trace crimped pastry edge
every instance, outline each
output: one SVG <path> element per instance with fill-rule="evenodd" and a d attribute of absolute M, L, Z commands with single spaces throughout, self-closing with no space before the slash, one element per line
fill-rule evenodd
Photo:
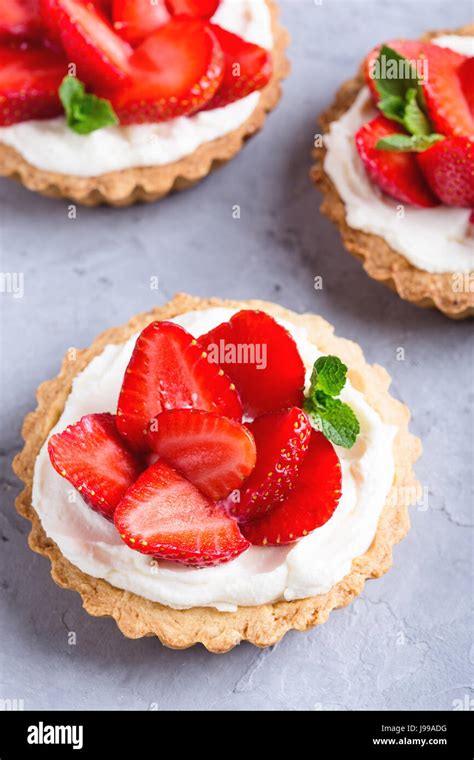
<path fill-rule="evenodd" d="M 194 152 L 173 163 L 157 166 L 137 167 L 114 171 L 91 177 L 82 177 L 39 169 L 28 162 L 13 148 L 0 142 L 0 176 L 9 177 L 18 181 L 30 190 L 51 198 L 65 198 L 86 206 L 92 207 L 104 204 L 116 207 L 125 207 L 138 202 L 154 202 L 174 191 L 179 191 L 191 187 L 221 165 L 229 161 L 242 149 L 244 142 L 261 129 L 269 112 L 275 108 L 281 97 L 281 82 L 289 73 L 289 63 L 284 51 L 289 43 L 289 34 L 278 22 L 279 9 L 275 0 L 265 0 L 271 12 L 273 39 L 273 75 L 267 86 L 261 91 L 258 103 L 253 112 L 242 125 L 229 133 L 199 146 Z"/>
<path fill-rule="evenodd" d="M 370 277 L 384 284 L 397 293 L 403 299 L 423 308 L 436 308 L 448 317 L 455 320 L 462 320 L 474 315 L 474 291 L 456 293 L 453 289 L 452 273 L 430 273 L 416 267 L 389 245 L 383 237 L 350 227 L 346 221 L 345 204 L 332 181 L 324 170 L 325 146 L 314 148 L 312 154 L 315 161 L 310 173 L 311 178 L 324 197 L 320 209 L 339 229 L 343 243 L 348 252 L 361 261 L 365 270 Z M 324 133 L 328 132 L 331 123 L 341 117 L 351 106 L 360 90 L 365 84 L 361 69 L 356 76 L 341 85 L 331 106 L 319 116 L 319 120 Z M 444 34 L 474 35 L 474 23 L 454 30 L 440 30 L 428 33 L 422 38 L 428 40 Z"/>
<path fill-rule="evenodd" d="M 245 639 L 260 648 L 274 645 L 290 629 L 303 631 L 325 622 L 333 609 L 346 606 L 361 592 L 367 579 L 380 577 L 392 566 L 392 547 L 405 536 L 409 529 L 408 506 L 418 498 L 421 487 L 414 475 L 413 466 L 421 452 L 421 442 L 408 431 L 410 415 L 407 407 L 389 395 L 390 376 L 381 366 L 366 364 L 361 348 L 354 342 L 334 336 L 334 328 L 320 316 L 295 313 L 273 303 L 258 300 L 242 301 L 196 298 L 186 294 L 177 294 L 169 303 L 133 317 L 127 324 L 106 330 L 86 349 L 67 354 L 57 377 L 41 384 L 37 391 L 38 407 L 25 418 L 22 433 L 26 445 L 14 460 L 13 469 L 26 486 L 15 501 L 18 512 L 33 523 L 28 543 L 34 551 L 50 558 L 52 577 L 59 586 L 76 591 L 81 595 L 84 607 L 92 616 L 112 616 L 125 636 L 132 639 L 155 634 L 168 648 L 183 649 L 200 642 L 211 652 L 224 653 Z M 367 552 L 353 561 L 351 571 L 326 594 L 295 601 L 271 603 L 254 607 L 239 607 L 236 612 L 220 612 L 211 608 L 198 607 L 187 610 L 175 610 L 114 587 L 107 582 L 85 574 L 63 557 L 58 547 L 45 533 L 31 501 L 34 466 L 39 451 L 62 412 L 74 377 L 110 343 L 122 343 L 153 320 L 163 320 L 191 310 L 200 310 L 218 306 L 237 308 L 257 308 L 306 328 L 310 339 L 322 350 L 337 354 L 348 364 L 351 382 L 385 421 L 398 427 L 394 445 L 395 471 L 393 487 L 382 512 L 375 537 Z"/>

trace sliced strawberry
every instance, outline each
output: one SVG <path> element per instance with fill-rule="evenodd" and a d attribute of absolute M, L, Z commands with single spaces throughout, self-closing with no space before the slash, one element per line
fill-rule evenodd
<path fill-rule="evenodd" d="M 164 461 L 160 460 L 145 471 L 128 491 L 116 509 L 114 517 L 115 524 L 122 538 L 132 549 L 164 559 L 198 567 L 213 565 L 229 561 L 247 549 L 249 545 L 240 532 L 237 523 L 219 506 L 210 501 L 193 485 Z"/>
<path fill-rule="evenodd" d="M 474 136 L 474 119 L 463 90 L 461 75 L 463 65 L 467 60 L 466 56 L 461 55 L 452 50 L 428 43 L 424 48 L 428 66 L 428 76 L 423 85 L 423 89 L 427 110 L 435 131 L 448 136 Z"/>
<path fill-rule="evenodd" d="M 58 89 L 63 78 L 67 72 L 67 65 L 66 60 L 47 49 L 15 49 L 5 46 L 0 46 L 0 126 L 7 126 L 15 123 L 32 119 L 50 118 L 61 114 L 63 110 L 58 94 Z"/>
<path fill-rule="evenodd" d="M 166 4 L 170 13 L 173 15 L 187 15 L 193 17 L 210 19 L 216 12 L 220 4 L 220 0 L 166 0 Z"/>
<path fill-rule="evenodd" d="M 469 57 L 464 61 L 459 70 L 459 76 L 460 78 L 462 91 L 470 110 L 471 115 L 474 119 L 474 57 Z"/>
<path fill-rule="evenodd" d="M 321 433 L 313 431 L 308 451 L 301 465 L 298 478 L 293 489 L 284 502 L 275 505 L 266 515 L 242 525 L 241 530 L 253 545 L 275 545 L 292 543 L 329 521 L 335 510 L 341 497 L 341 469 L 338 457 L 333 446 Z"/>
<path fill-rule="evenodd" d="M 423 49 L 423 44 L 418 41 L 403 39 L 397 39 L 386 42 L 385 44 L 407 59 L 414 62 L 413 65 L 416 69 L 416 61 L 421 57 Z M 376 83 L 373 74 L 375 63 L 379 56 L 381 45 L 378 45 L 368 54 L 364 61 L 363 67 L 363 71 L 366 82 L 370 89 L 373 98 L 376 103 L 380 100 L 380 95 L 376 87 Z"/>
<path fill-rule="evenodd" d="M 151 35 L 137 48 L 130 60 L 133 71 L 133 83 L 116 94 L 112 99 L 113 106 L 123 124 L 158 122 L 193 113 L 202 108 L 214 95 L 222 79 L 223 73 L 223 53 L 209 25 L 200 20 L 181 16 L 174 18 Z"/>
<path fill-rule="evenodd" d="M 379 116 L 362 126 L 355 136 L 356 146 L 369 178 L 387 194 L 399 201 L 420 207 L 432 207 L 438 205 L 438 200 L 432 193 L 422 174 L 414 153 L 379 150 L 375 146 L 380 139 L 389 135 L 404 131 L 398 125 L 383 116 Z"/>
<path fill-rule="evenodd" d="M 110 20 L 112 19 L 112 15 L 113 1 L 115 0 L 89 0 L 96 8 L 99 12 L 105 16 Z M 155 2 L 155 0 L 152 1 Z"/>
<path fill-rule="evenodd" d="M 4 42 L 11 39 L 18 40 L 31 40 L 41 38 L 42 27 L 38 4 L 39 0 L 3 0 L 0 7 L 0 41 Z"/>
<path fill-rule="evenodd" d="M 116 32 L 122 37 L 133 45 L 138 44 L 155 31 L 169 21 L 170 14 L 166 7 L 165 0 L 133 0 L 113 0 L 113 25 Z"/>
<path fill-rule="evenodd" d="M 223 81 L 213 99 L 206 107 L 207 109 L 222 107 L 244 97 L 254 91 L 259 90 L 267 85 L 272 75 L 272 58 L 270 52 L 259 46 L 244 40 L 239 36 L 225 30 L 214 23 L 211 27 L 217 38 L 224 53 L 225 60 Z"/>
<path fill-rule="evenodd" d="M 241 419 L 242 411 L 240 401 L 234 386 L 222 370 L 208 362 L 202 347 L 185 329 L 171 322 L 158 321 L 150 324 L 142 332 L 137 340 L 132 356 L 126 371 L 118 402 L 117 419 L 118 430 L 131 445 L 138 449 L 148 449 L 147 432 L 151 420 L 164 409 L 195 408 L 217 413 L 233 419 Z"/>
<path fill-rule="evenodd" d="M 264 311 L 242 310 L 237 313 L 227 322 L 221 324 L 198 339 L 208 352 L 209 361 L 222 364 L 239 391 L 245 411 L 250 416 L 254 417 L 269 411 L 302 404 L 305 379 L 305 369 L 294 340 L 287 330 Z"/>
<path fill-rule="evenodd" d="M 78 0 L 40 0 L 42 16 L 49 33 L 53 39 L 59 40 L 67 55 L 69 61 L 75 65 L 78 77 L 96 91 L 103 91 L 123 85 L 129 78 L 129 58 L 134 50 L 115 33 L 110 23 L 96 5 Z"/>
<path fill-rule="evenodd" d="M 437 143 L 427 150 L 417 155 L 417 159 L 425 177 L 432 190 L 445 205 L 471 208 L 474 204 L 474 139 L 469 139 L 465 137 L 450 137 Z"/>
<path fill-rule="evenodd" d="M 230 513 L 243 521 L 250 520 L 263 514 L 275 504 L 285 499 L 295 484 L 301 463 L 306 455 L 311 434 L 311 425 L 305 412 L 295 407 L 289 410 L 263 415 L 248 425 L 256 444 L 257 456 L 255 469 L 242 487 L 239 502 L 229 498 L 227 505 Z"/>
<path fill-rule="evenodd" d="M 117 432 L 114 415 L 104 413 L 84 416 L 79 422 L 52 436 L 48 444 L 48 451 L 52 465 L 60 475 L 67 479 L 81 494 L 90 507 L 112 521 L 116 506 L 123 497 L 128 488 L 135 482 L 143 468 L 137 458 L 129 451 Z"/>
<path fill-rule="evenodd" d="M 255 465 L 256 457 L 256 446 L 252 435 L 245 426 L 226 417 L 196 409 L 174 409 L 163 412 L 152 421 L 149 432 L 150 445 L 152 449 L 180 472 L 203 493 L 212 500 L 222 499 L 242 485 L 242 481 L 249 476 Z"/>

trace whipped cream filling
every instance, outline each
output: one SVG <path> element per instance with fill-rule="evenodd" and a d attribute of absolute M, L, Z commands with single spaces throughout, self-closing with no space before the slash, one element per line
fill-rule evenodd
<path fill-rule="evenodd" d="M 379 113 L 374 107 L 368 87 L 363 87 L 353 104 L 341 118 L 331 123 L 329 133 L 323 138 L 327 151 L 323 167 L 333 182 L 346 207 L 346 221 L 352 228 L 382 236 L 392 248 L 404 256 L 417 268 L 434 273 L 453 272 L 467 272 L 474 268 L 474 237 L 470 234 L 469 209 L 449 207 L 441 205 L 433 208 L 422 209 L 402 204 L 381 192 L 369 179 L 356 149 L 354 137 L 361 126 Z M 474 38 L 452 35 L 436 38 L 433 42 L 465 54 L 474 55 Z"/>
<path fill-rule="evenodd" d="M 223 611 L 234 611 L 238 605 L 257 605 L 282 600 L 292 600 L 325 593 L 350 571 L 352 560 L 369 549 L 375 534 L 378 521 L 394 478 L 393 443 L 397 428 L 385 424 L 360 393 L 348 382 L 341 395 L 353 408 L 361 422 L 361 432 L 354 447 L 350 451 L 336 446 L 341 463 L 343 478 L 342 497 L 334 514 L 328 522 L 295 544 L 279 547 L 251 547 L 236 559 L 216 567 L 196 569 L 169 562 L 156 560 L 131 549 L 122 541 L 114 525 L 89 508 L 68 481 L 62 478 L 51 465 L 45 443 L 35 462 L 32 502 L 47 535 L 55 541 L 64 556 L 86 574 L 106 580 L 117 587 L 177 609 L 208 605 Z M 135 336 L 125 344 L 108 346 L 75 379 L 63 412 L 51 435 L 78 421 L 83 415 L 107 411 L 115 412 L 122 379 L 136 340 Z M 173 319 L 197 337 L 230 318 L 234 310 L 214 308 L 207 310 L 190 312 Z M 307 385 L 314 362 L 320 353 L 308 338 L 305 329 L 281 322 L 293 335 L 307 370 Z"/>
<path fill-rule="evenodd" d="M 178 160 L 192 153 L 201 145 L 225 135 L 241 126 L 251 115 L 258 104 L 260 93 L 254 92 L 242 99 L 221 108 L 204 111 L 188 117 L 180 117 L 161 123 L 125 126 L 114 126 L 100 129 L 88 135 L 79 135 L 67 127 L 64 117 L 45 120 L 32 120 L 0 128 L 0 141 L 18 151 L 31 165 L 43 170 L 86 177 L 99 175 L 107 172 L 135 167 L 164 165 Z M 272 24 L 269 8 L 264 0 L 222 0 L 212 21 L 226 29 L 239 35 L 248 41 L 269 49 L 273 46 Z"/>

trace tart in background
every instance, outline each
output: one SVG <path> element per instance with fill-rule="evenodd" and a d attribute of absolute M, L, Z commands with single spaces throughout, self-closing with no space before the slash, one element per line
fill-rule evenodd
<path fill-rule="evenodd" d="M 421 41 L 399 40 L 388 42 L 387 46 L 408 60 L 427 65 L 427 83 L 418 85 L 414 77 L 411 104 L 422 121 L 421 129 L 396 112 L 380 108 L 381 96 L 368 66 L 380 61 L 380 46 L 370 53 L 356 76 L 342 85 L 332 106 L 319 117 L 324 133 L 323 144 L 315 149 L 311 178 L 324 195 L 321 210 L 338 226 L 345 248 L 361 261 L 368 275 L 388 286 L 402 298 L 422 307 L 434 307 L 455 320 L 474 315 L 474 289 L 472 285 L 474 242 L 471 208 L 474 202 L 474 78 L 472 74 L 474 58 L 474 25 L 457 30 L 427 34 Z M 376 150 L 375 143 L 388 137 L 403 148 L 403 152 Z M 449 50 L 453 39 L 464 54 Z M 395 106 L 406 110 L 407 103 L 395 102 Z M 406 212 L 406 218 L 398 218 L 399 208 Z M 372 220 L 367 217 L 371 203 L 373 207 Z M 374 100 L 379 104 L 378 116 Z M 401 229 L 407 231 L 402 240 Z"/>
<path fill-rule="evenodd" d="M 275 107 L 280 97 L 280 83 L 290 68 L 284 52 L 289 36 L 277 21 L 278 9 L 274 0 L 161 0 L 153 6 L 146 0 L 96 0 L 31 0 L 29 16 L 23 18 L 25 2 L 14 0 L 10 11 L 0 11 L 0 58 L 4 63 L 0 84 L 0 174 L 18 180 L 31 190 L 52 197 L 64 197 L 91 207 L 104 203 L 123 207 L 139 201 L 154 201 L 174 190 L 188 188 L 237 154 L 247 139 L 262 128 L 267 113 Z M 252 44 L 253 38 L 264 41 L 265 47 Z M 239 32 L 250 37 L 248 42 Z"/>

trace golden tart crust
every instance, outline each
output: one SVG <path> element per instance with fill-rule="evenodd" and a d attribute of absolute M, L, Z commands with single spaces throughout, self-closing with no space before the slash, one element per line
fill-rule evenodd
<path fill-rule="evenodd" d="M 273 51 L 273 75 L 267 86 L 261 91 L 258 103 L 253 112 L 241 126 L 225 135 L 201 145 L 192 153 L 170 164 L 131 168 L 110 172 L 93 177 L 83 177 L 42 170 L 30 165 L 15 149 L 0 142 L 0 175 L 16 179 L 28 189 L 52 198 L 66 198 L 86 206 L 105 204 L 117 207 L 124 207 L 139 202 L 153 202 L 174 191 L 182 190 L 192 186 L 209 174 L 214 169 L 232 159 L 241 149 L 246 140 L 261 129 L 268 113 L 278 104 L 281 94 L 280 82 L 288 75 L 289 65 L 285 52 L 290 37 L 278 21 L 279 10 L 275 0 L 265 0 L 271 12 L 274 44 Z"/>
<path fill-rule="evenodd" d="M 452 273 L 430 273 L 416 267 L 389 245 L 383 237 L 355 229 L 349 226 L 346 220 L 345 205 L 330 177 L 324 172 L 324 161 L 326 150 L 323 146 L 314 149 L 313 156 L 315 160 L 310 176 L 324 197 L 320 210 L 338 226 L 344 246 L 352 255 L 361 261 L 365 270 L 369 276 L 391 288 L 403 299 L 425 308 L 435 307 L 452 319 L 464 319 L 474 315 L 474 290 L 468 288 L 463 292 L 457 292 L 453 287 Z M 331 106 L 320 115 L 320 122 L 324 133 L 328 132 L 331 122 L 338 120 L 351 106 L 365 82 L 361 69 L 355 77 L 345 82 L 339 89 Z M 423 39 L 429 40 L 444 34 L 457 34 L 467 36 L 474 36 L 474 23 L 455 30 L 443 30 L 426 34 Z"/>
<path fill-rule="evenodd" d="M 260 647 L 272 646 L 290 629 L 303 631 L 325 622 L 333 609 L 348 605 L 362 590 L 366 579 L 380 577 L 392 566 L 392 547 L 407 534 L 409 527 L 408 505 L 419 498 L 419 488 L 412 467 L 421 452 L 421 443 L 408 431 L 409 409 L 389 395 L 390 377 L 381 366 L 367 364 L 359 345 L 335 336 L 331 325 L 320 316 L 295 313 L 270 302 L 258 301 L 225 301 L 218 299 L 201 299 L 179 293 L 167 304 L 135 317 L 126 325 L 111 328 L 99 336 L 88 349 L 78 350 L 73 362 L 69 351 L 57 377 L 42 384 L 37 391 L 38 408 L 26 417 L 23 425 L 24 449 L 14 460 L 14 471 L 26 486 L 16 501 L 17 511 L 33 523 L 28 543 L 34 551 L 50 558 L 52 577 L 59 586 L 79 592 L 85 609 L 93 616 L 112 616 L 125 636 L 133 639 L 155 634 L 167 647 L 182 649 L 201 642 L 211 652 L 226 652 L 244 639 Z M 212 608 L 197 607 L 187 610 L 176 610 L 114 587 L 107 582 L 84 573 L 64 558 L 58 547 L 45 533 L 31 502 L 33 475 L 37 455 L 62 412 L 75 376 L 110 343 L 122 343 L 154 320 L 168 319 L 191 310 L 200 310 L 218 306 L 237 308 L 258 308 L 307 329 L 309 338 L 322 350 L 339 355 L 348 365 L 350 380 L 385 422 L 399 427 L 394 444 L 395 471 L 394 485 L 381 515 L 375 537 L 367 552 L 353 561 L 351 571 L 326 594 L 295 601 L 271 603 L 253 607 L 239 607 L 236 612 L 220 612 Z"/>

